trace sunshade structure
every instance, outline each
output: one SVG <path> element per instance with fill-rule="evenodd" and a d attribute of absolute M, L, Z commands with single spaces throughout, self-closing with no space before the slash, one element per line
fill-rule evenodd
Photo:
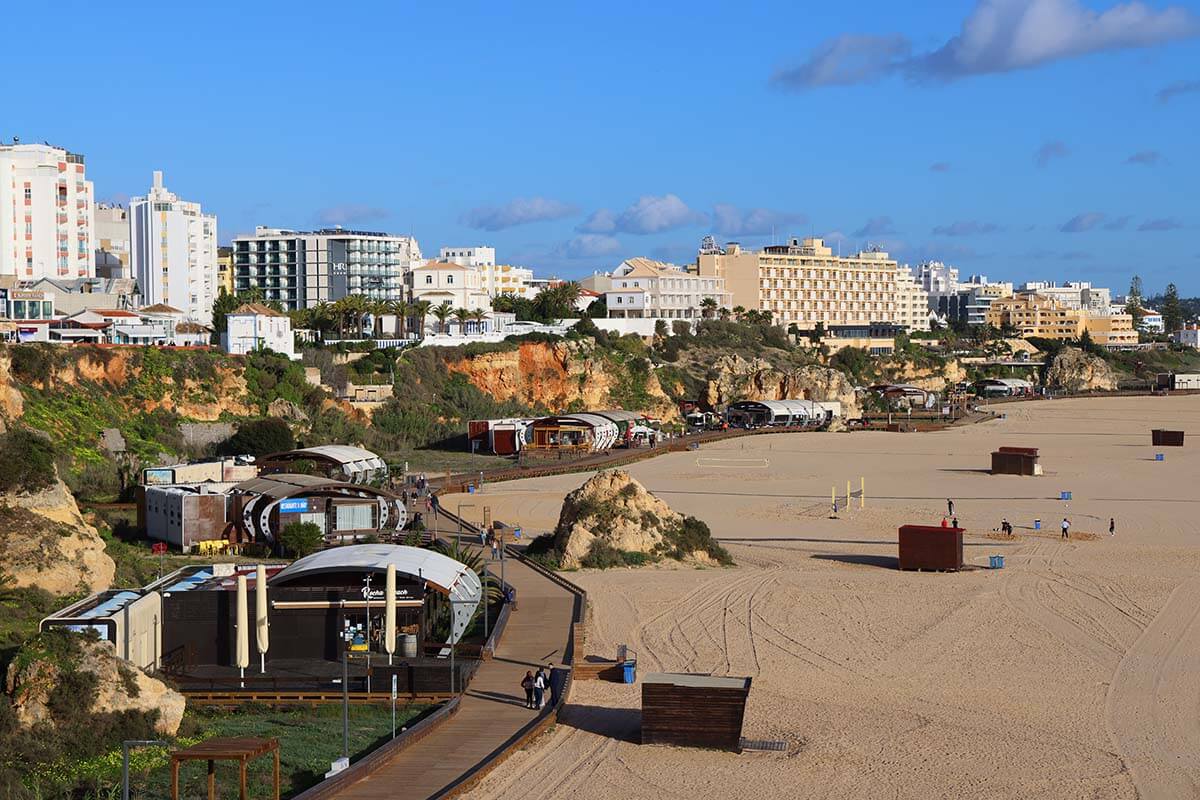
<path fill-rule="evenodd" d="M 386 477 L 388 473 L 387 464 L 376 454 L 363 448 L 346 445 L 323 445 L 270 454 L 259 459 L 259 464 L 264 472 L 290 472 L 296 462 L 312 462 L 324 476 L 354 483 L 366 483 Z"/>
<path fill-rule="evenodd" d="M 532 423 L 532 446 L 547 449 L 584 449 L 594 452 L 609 450 L 618 440 L 618 424 L 606 417 L 591 413 L 577 413 L 575 414 L 555 416 L 536 420 Z"/>
<path fill-rule="evenodd" d="M 401 530 L 407 521 L 407 511 L 399 498 L 389 492 L 360 484 L 353 484 L 318 476 L 295 474 L 273 474 L 241 482 L 229 490 L 234 499 L 231 520 L 239 533 L 258 541 L 275 542 L 281 514 L 296 515 L 299 521 L 313 521 L 327 534 L 344 534 L 350 532 L 389 532 Z M 326 528 L 326 520 L 331 520 L 332 527 Z"/>
<path fill-rule="evenodd" d="M 730 422 L 772 426 L 806 425 L 821 424 L 827 420 L 827 410 L 815 401 L 803 399 L 787 399 L 781 400 L 739 401 L 731 404 L 725 413 Z"/>
<path fill-rule="evenodd" d="M 395 573 L 424 582 L 425 586 L 447 597 L 452 603 L 452 626 L 446 645 L 456 643 L 466 631 L 482 597 L 482 586 L 479 576 L 465 564 L 432 550 L 399 545 L 372 544 L 330 548 L 299 559 L 274 576 L 270 582 L 271 588 L 309 582 L 315 576 L 327 573 L 368 572 L 377 573 L 381 587 L 386 585 L 389 564 L 395 568 Z"/>

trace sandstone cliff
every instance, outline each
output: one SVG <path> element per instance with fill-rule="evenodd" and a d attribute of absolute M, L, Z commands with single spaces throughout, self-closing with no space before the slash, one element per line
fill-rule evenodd
<path fill-rule="evenodd" d="M 597 546 L 622 553 L 639 553 L 655 559 L 664 556 L 706 563 L 729 563 L 728 555 L 713 541 L 704 524 L 679 514 L 622 470 L 609 470 L 596 474 L 581 487 L 566 496 L 554 534 L 554 549 L 561 553 L 561 567 L 571 570 L 584 565 Z"/>
<path fill-rule="evenodd" d="M 600 410 L 619 406 L 613 399 L 622 390 L 619 382 L 628 376 L 611 361 L 596 354 L 594 346 L 588 342 L 564 341 L 553 343 L 521 343 L 517 349 L 482 354 L 447 363 L 447 370 L 463 374 L 477 388 L 500 401 L 515 400 L 529 407 L 560 411 L 570 408 Z M 642 411 L 664 420 L 678 419 L 678 408 L 663 391 L 652 371 L 644 381 L 650 407 L 626 410 Z"/>
<path fill-rule="evenodd" d="M 1086 353 L 1077 348 L 1067 347 L 1060 350 L 1047 368 L 1045 382 L 1049 387 L 1074 392 L 1102 390 L 1114 390 L 1118 388 L 1118 377 L 1107 362 L 1100 357 Z"/>
<path fill-rule="evenodd" d="M 28 643 L 10 664 L 5 677 L 5 691 L 9 696 L 18 725 L 29 727 L 41 724 L 55 724 L 52 698 L 66 672 L 87 673 L 94 677 L 95 692 L 89 697 L 79 697 L 77 702 L 88 703 L 86 710 L 94 715 L 126 711 L 158 712 L 155 729 L 162 734 L 173 735 L 177 732 L 185 710 L 185 698 L 162 682 L 147 675 L 116 655 L 112 643 L 80 634 L 50 633 Z M 47 637 L 68 637 L 55 640 Z"/>
<path fill-rule="evenodd" d="M 56 595 L 101 591 L 110 587 L 115 571 L 115 564 L 105 551 L 104 543 L 96 530 L 83 519 L 74 498 L 64 483 L 58 480 L 49 488 L 38 492 L 0 495 L 0 571 L 11 577 L 17 587 L 34 586 Z"/>
<path fill-rule="evenodd" d="M 761 359 L 747 360 L 735 354 L 719 357 L 709 371 L 704 401 L 708 408 L 713 409 L 740 400 L 807 399 L 817 401 L 835 401 L 841 403 L 843 418 L 861 416 L 858 398 L 851 383 L 843 373 L 831 368 L 819 366 L 807 366 L 784 371 Z"/>

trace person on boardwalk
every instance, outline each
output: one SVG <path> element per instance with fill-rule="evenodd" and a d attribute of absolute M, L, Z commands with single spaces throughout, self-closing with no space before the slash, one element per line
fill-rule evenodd
<path fill-rule="evenodd" d="M 1064 539 L 1069 539 L 1070 522 L 1068 518 L 1064 517 L 1061 524 L 1062 533 L 1061 538 Z"/>
<path fill-rule="evenodd" d="M 521 687 L 524 689 L 526 698 L 525 707 L 530 709 L 534 708 L 535 679 L 531 671 L 527 671 L 525 676 L 521 682 Z"/>
<path fill-rule="evenodd" d="M 431 494 L 430 499 L 431 509 L 436 519 L 439 514 L 440 510 L 440 501 L 437 494 Z"/>
<path fill-rule="evenodd" d="M 552 665 L 548 664 L 545 668 L 546 680 L 547 687 L 549 691 L 549 705 L 553 708 L 557 703 L 557 692 L 554 680 L 554 671 Z"/>
<path fill-rule="evenodd" d="M 498 533 L 494 530 L 490 532 L 489 541 L 491 553 L 491 557 L 494 561 L 499 558 L 499 550 L 500 546 Z"/>
<path fill-rule="evenodd" d="M 954 503 L 952 499 L 947 499 L 947 505 L 948 511 L 947 516 L 954 517 Z"/>
<path fill-rule="evenodd" d="M 544 696 L 547 683 L 545 675 L 540 666 L 533 678 L 534 704 L 534 708 L 538 709 L 542 708 L 544 701 Z"/>
<path fill-rule="evenodd" d="M 1115 535 L 1115 518 L 1110 518 L 1109 530 L 1110 536 Z"/>

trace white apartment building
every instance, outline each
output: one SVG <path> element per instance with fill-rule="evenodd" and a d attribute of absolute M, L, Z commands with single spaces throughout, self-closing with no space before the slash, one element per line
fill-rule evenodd
<path fill-rule="evenodd" d="M 955 267 L 936 261 L 927 261 L 918 265 L 917 272 L 915 276 L 917 282 L 930 297 L 932 302 L 937 296 L 950 294 L 956 292 L 959 286 L 959 270 Z"/>
<path fill-rule="evenodd" d="M 908 265 L 897 266 L 896 279 L 897 283 L 896 300 L 896 323 L 910 331 L 926 331 L 930 329 L 929 317 L 930 313 L 929 302 L 929 294 L 916 279 Z"/>
<path fill-rule="evenodd" d="M 686 272 L 678 266 L 641 257 L 635 257 L 622 262 L 608 277 L 609 288 L 603 292 L 609 318 L 697 319 L 703 316 L 702 302 L 707 298 L 713 300 L 718 308 L 729 307 L 730 297 L 723 278 Z"/>
<path fill-rule="evenodd" d="M 243 235 L 233 239 L 233 280 L 235 293 L 259 288 L 267 301 L 278 301 L 286 310 L 297 310 L 340 299 L 349 295 L 360 295 L 376 300 L 399 300 L 405 297 L 405 272 L 423 261 L 417 240 L 409 236 L 396 236 L 381 232 L 348 230 L 338 227 L 305 232 L 259 226 L 253 236 Z"/>
<path fill-rule="evenodd" d="M 700 253 L 697 258 L 697 270 L 700 276 L 723 278 L 734 305 L 771 312 L 774 322 L 785 325 L 795 323 L 800 330 L 813 330 L 819 322 L 825 326 L 870 323 L 898 323 L 897 262 L 881 250 L 869 250 L 850 256 L 836 256 L 821 238 L 791 238 L 788 244 L 767 246 L 760 251 L 745 251 L 737 243 L 728 243 L 724 253 Z"/>
<path fill-rule="evenodd" d="M 1181 329 L 1171 334 L 1172 340 L 1178 344 L 1196 349 L 1200 349 L 1200 326 L 1194 325 L 1186 325 Z"/>
<path fill-rule="evenodd" d="M 294 352 L 294 339 L 289 316 L 259 304 L 244 304 L 227 315 L 227 331 L 222 334 L 223 349 L 229 354 L 242 355 L 262 349 L 269 349 L 294 360 L 300 357 Z"/>
<path fill-rule="evenodd" d="M 95 270 L 97 277 L 114 279 L 131 277 L 130 268 L 130 224 L 127 209 L 119 205 L 101 203 L 96 206 L 94 236 L 95 244 Z"/>
<path fill-rule="evenodd" d="M 1026 282 L 1018 288 L 1019 293 L 1035 293 L 1045 297 L 1053 298 L 1066 308 L 1078 310 L 1087 310 L 1093 313 L 1106 314 L 1112 302 L 1111 291 L 1107 288 L 1095 287 L 1089 282 L 1066 282 L 1062 285 L 1052 282 Z"/>
<path fill-rule="evenodd" d="M 162 303 L 181 310 L 192 320 L 208 326 L 212 321 L 212 307 L 217 294 L 217 220 L 215 215 L 204 214 L 199 203 L 185 201 L 163 187 L 163 172 L 154 170 L 152 187 L 147 196 L 132 198 L 130 208 L 130 264 L 144 303 L 150 305 Z"/>
<path fill-rule="evenodd" d="M 22 144 L 15 140 L 10 144 L 0 144 L 0 275 L 10 275 L 22 280 L 90 278 L 94 276 L 94 187 L 86 178 L 84 156 L 47 144 Z"/>
<path fill-rule="evenodd" d="M 491 298 L 483 288 L 481 274 L 479 270 L 448 262 L 430 261 L 409 271 L 405 279 L 409 290 L 410 300 L 415 302 L 428 301 L 435 307 L 448 302 L 453 309 L 482 310 L 491 310 Z"/>
<path fill-rule="evenodd" d="M 468 267 L 483 267 L 496 265 L 496 256 L 494 247 L 482 246 L 472 247 L 444 247 L 440 249 L 439 261 L 456 264 Z"/>

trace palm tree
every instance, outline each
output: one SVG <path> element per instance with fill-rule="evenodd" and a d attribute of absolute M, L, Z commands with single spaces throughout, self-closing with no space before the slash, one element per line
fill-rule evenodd
<path fill-rule="evenodd" d="M 431 313 L 432 303 L 426 300 L 420 300 L 410 304 L 410 313 L 417 319 L 418 325 L 417 324 L 419 338 L 424 338 L 425 332 L 425 323 L 428 317 Z"/>
<path fill-rule="evenodd" d="M 372 318 L 372 334 L 374 338 L 382 338 L 383 333 L 382 326 L 383 321 L 382 316 L 390 312 L 390 304 L 387 300 L 377 299 L 368 301 L 368 308 Z"/>
<path fill-rule="evenodd" d="M 401 329 L 407 327 L 407 319 L 410 312 L 409 304 L 403 299 L 388 301 L 388 308 L 390 312 L 396 316 L 396 338 L 402 338 L 405 331 Z"/>
<path fill-rule="evenodd" d="M 365 297 L 361 295 L 349 295 L 344 298 L 349 315 L 349 318 L 353 324 L 353 330 L 355 338 L 359 339 L 363 338 L 363 325 L 365 316 L 370 312 L 370 301 Z"/>
<path fill-rule="evenodd" d="M 729 318 L 731 313 L 728 308 L 723 307 L 718 310 L 719 317 L 724 321 L 727 321 Z"/>
<path fill-rule="evenodd" d="M 346 338 L 344 332 L 346 322 L 350 314 L 348 297 L 343 297 L 334 302 L 331 307 L 331 312 L 332 316 L 337 322 L 339 340 Z"/>
<path fill-rule="evenodd" d="M 329 303 L 322 301 L 313 306 L 307 310 L 308 324 L 322 334 L 321 338 L 323 339 L 323 335 L 332 324 L 334 316 L 332 308 Z"/>
<path fill-rule="evenodd" d="M 460 335 L 466 335 L 466 323 L 471 317 L 471 312 L 464 308 L 459 308 L 454 310 L 452 315 L 459 325 Z"/>
<path fill-rule="evenodd" d="M 746 314 L 746 310 L 743 306 L 739 305 L 734 307 L 733 312 L 734 317 L 739 321 L 742 321 L 745 314 Z"/>
<path fill-rule="evenodd" d="M 475 309 L 470 312 L 470 317 L 475 323 L 477 333 L 482 331 L 483 322 L 487 319 L 487 312 L 482 309 Z"/>
<path fill-rule="evenodd" d="M 431 310 L 432 315 L 438 320 L 440 330 L 442 334 L 446 334 L 446 321 L 453 313 L 451 305 L 448 301 L 443 301 L 440 305 L 434 306 Z"/>
<path fill-rule="evenodd" d="M 712 317 L 716 310 L 718 305 L 714 297 L 706 297 L 701 300 L 700 305 L 703 317 L 707 319 Z"/>

